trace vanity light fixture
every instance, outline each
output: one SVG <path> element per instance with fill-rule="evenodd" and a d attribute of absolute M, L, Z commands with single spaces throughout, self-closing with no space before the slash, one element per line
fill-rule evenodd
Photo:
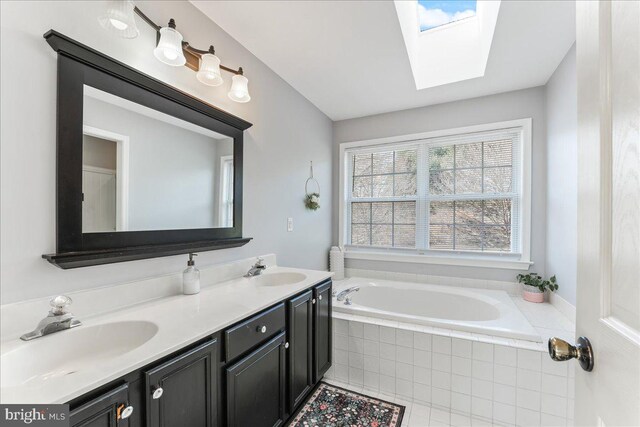
<path fill-rule="evenodd" d="M 196 75 L 197 79 L 202 83 L 209 86 L 218 86 L 222 84 L 223 80 L 221 74 L 220 65 L 221 61 L 215 54 L 214 46 L 210 46 L 208 53 L 201 55 L 199 69 Z"/>
<path fill-rule="evenodd" d="M 240 66 L 237 70 L 222 65 L 220 60 L 215 54 L 214 46 L 210 46 L 208 50 L 202 50 L 194 48 L 187 42 L 183 40 L 181 33 L 177 31 L 174 19 L 170 19 L 168 27 L 161 27 L 156 24 L 148 17 L 130 0 L 114 0 L 109 2 L 106 13 L 98 19 L 101 25 L 112 33 L 125 38 L 134 38 L 138 36 L 139 32 L 135 22 L 134 13 L 157 32 L 157 44 L 154 50 L 154 56 L 160 61 L 171 66 L 180 66 L 184 65 L 196 72 L 197 79 L 202 83 L 209 86 L 220 86 L 224 81 L 221 74 L 222 70 L 233 74 L 231 88 L 228 94 L 229 98 L 236 102 L 243 103 L 249 102 L 251 98 L 248 89 L 248 80 Z"/>
<path fill-rule="evenodd" d="M 176 27 L 174 19 L 170 19 L 167 27 L 164 27 L 159 30 L 160 36 L 158 43 L 154 51 L 154 56 L 160 61 L 168 65 L 175 66 L 183 66 L 187 62 L 182 49 L 183 36 L 175 29 Z"/>
<path fill-rule="evenodd" d="M 228 94 L 229 98 L 236 102 L 243 103 L 249 102 L 251 98 L 248 91 L 248 80 L 243 74 L 242 66 L 239 68 L 239 74 L 232 76 L 232 85 L 230 90 Z"/>
<path fill-rule="evenodd" d="M 101 26 L 112 33 L 124 38 L 135 38 L 140 34 L 135 21 L 134 3 L 130 0 L 119 1 L 109 1 L 107 7 L 105 14 L 99 17 L 98 20 Z"/>

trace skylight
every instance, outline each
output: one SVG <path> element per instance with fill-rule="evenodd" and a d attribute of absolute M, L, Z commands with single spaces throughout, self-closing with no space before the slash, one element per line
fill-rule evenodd
<path fill-rule="evenodd" d="M 419 28 L 421 32 L 427 31 L 450 23 L 476 16 L 476 12 L 477 0 L 417 0 Z"/>
<path fill-rule="evenodd" d="M 442 0 L 395 0 L 394 2 L 417 90 L 443 85 L 484 76 L 500 7 L 500 0 L 465 1 L 459 0 L 446 1 Z"/>

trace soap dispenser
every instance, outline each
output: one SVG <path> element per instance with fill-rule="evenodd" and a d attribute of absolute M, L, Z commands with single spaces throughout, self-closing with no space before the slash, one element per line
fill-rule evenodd
<path fill-rule="evenodd" d="M 196 294 L 200 292 L 200 272 L 195 266 L 195 262 L 193 257 L 198 255 L 195 253 L 189 253 L 189 259 L 187 263 L 187 268 L 183 272 L 183 294 L 188 295 Z"/>

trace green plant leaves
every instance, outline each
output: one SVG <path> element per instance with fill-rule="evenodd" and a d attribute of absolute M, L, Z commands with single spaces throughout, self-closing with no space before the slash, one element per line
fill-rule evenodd
<path fill-rule="evenodd" d="M 537 287 L 542 293 L 546 290 L 554 291 L 559 288 L 556 277 L 555 275 L 551 276 L 548 280 L 544 280 L 542 276 L 536 273 L 530 273 L 528 274 L 518 274 L 517 277 L 518 282 L 528 286 Z"/>

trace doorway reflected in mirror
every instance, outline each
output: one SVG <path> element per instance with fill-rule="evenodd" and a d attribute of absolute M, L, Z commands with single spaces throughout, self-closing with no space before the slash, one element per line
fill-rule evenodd
<path fill-rule="evenodd" d="M 83 233 L 233 227 L 233 139 L 215 132 L 97 89 L 84 85 L 82 189 L 83 187 L 82 226 Z"/>

